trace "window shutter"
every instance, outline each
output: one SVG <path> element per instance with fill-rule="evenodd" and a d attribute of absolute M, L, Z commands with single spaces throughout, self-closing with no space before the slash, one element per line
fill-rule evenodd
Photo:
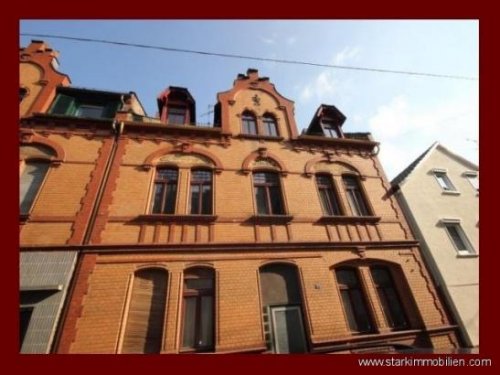
<path fill-rule="evenodd" d="M 74 113 L 75 109 L 75 99 L 72 97 L 62 94 L 58 94 L 58 95 L 51 109 L 50 113 L 54 114 L 65 115 L 71 115 Z"/>
<path fill-rule="evenodd" d="M 150 269 L 137 272 L 135 275 L 129 308 L 127 323 L 122 348 L 122 353 L 160 353 L 162 345 L 163 329 L 163 324 L 165 308 L 167 276 L 166 271 L 158 269 Z"/>

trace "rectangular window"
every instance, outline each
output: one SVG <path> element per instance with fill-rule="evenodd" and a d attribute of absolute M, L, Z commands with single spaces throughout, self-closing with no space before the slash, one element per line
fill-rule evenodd
<path fill-rule="evenodd" d="M 322 122 L 322 126 L 324 133 L 325 136 L 331 138 L 341 138 L 340 133 L 337 126 L 330 122 Z"/>
<path fill-rule="evenodd" d="M 281 306 L 279 307 L 270 307 L 272 317 L 272 321 L 274 340 L 274 352 L 278 354 L 283 353 L 305 353 L 307 350 L 307 345 L 304 330 L 300 306 Z"/>
<path fill-rule="evenodd" d="M 347 175 L 342 177 L 346 191 L 347 198 L 353 215 L 356 216 L 369 216 L 370 214 L 365 199 L 358 181 L 357 177 Z"/>
<path fill-rule="evenodd" d="M 278 136 L 277 126 L 276 121 L 273 116 L 264 116 L 262 122 L 263 120 L 263 127 L 264 135 L 269 136 Z"/>
<path fill-rule="evenodd" d="M 152 199 L 152 214 L 175 214 L 175 208 L 177 189 L 178 170 L 166 168 L 159 168 L 156 172 L 154 187 L 154 191 Z"/>
<path fill-rule="evenodd" d="M 191 174 L 191 207 L 190 214 L 201 214 L 208 215 L 212 214 L 212 172 L 205 170 L 194 170 Z"/>
<path fill-rule="evenodd" d="M 167 123 L 173 125 L 184 125 L 186 122 L 186 110 L 185 108 L 177 107 L 168 107 L 168 116 Z"/>
<path fill-rule="evenodd" d="M 479 181 L 478 176 L 476 172 L 465 172 L 464 174 L 468 180 L 475 190 L 479 191 Z"/>
<path fill-rule="evenodd" d="M 324 214 L 330 216 L 338 216 L 342 215 L 339 203 L 338 197 L 334 188 L 332 181 L 332 177 L 327 175 L 317 175 L 316 180 L 320 198 L 320 201 Z"/>
<path fill-rule="evenodd" d="M 369 317 L 367 306 L 357 273 L 355 269 L 347 268 L 342 268 L 335 271 L 337 281 L 339 288 L 343 306 L 348 322 L 349 328 L 354 332 L 369 332 L 372 330 L 370 316 Z"/>
<path fill-rule="evenodd" d="M 75 116 L 85 118 L 99 118 L 103 117 L 104 110 L 104 106 L 82 104 L 80 105 L 79 105 L 75 113 Z"/>
<path fill-rule="evenodd" d="M 448 177 L 445 171 L 434 171 L 434 176 L 435 174 L 436 179 L 440 186 L 444 191 L 456 191 L 456 189 L 449 178 Z"/>
<path fill-rule="evenodd" d="M 388 269 L 384 267 L 371 267 L 370 270 L 377 292 L 380 301 L 388 324 L 391 327 L 395 329 L 405 329 L 408 325 L 407 320 L 399 297 L 397 292 L 391 275 Z"/>
<path fill-rule="evenodd" d="M 215 313 L 214 306 L 214 285 L 215 277 L 213 270 L 200 268 L 197 268 L 186 271 L 184 278 L 183 303 L 183 323 L 182 346 L 184 350 L 195 351 L 209 351 L 213 350 L 214 344 Z"/>
<path fill-rule="evenodd" d="M 242 117 L 242 130 L 243 134 L 245 134 L 256 135 L 257 133 L 256 120 L 254 116 L 250 114 L 243 114 Z"/>
<path fill-rule="evenodd" d="M 259 172 L 253 174 L 254 182 L 255 196 L 257 209 L 257 213 L 261 215 L 284 215 L 284 207 L 282 197 L 280 184 L 278 175 L 275 173 Z"/>
<path fill-rule="evenodd" d="M 464 255 L 471 254 L 475 254 L 475 251 L 472 246 L 465 234 L 459 223 L 455 223 L 445 222 L 444 224 L 449 236 L 453 243 L 458 253 Z"/>

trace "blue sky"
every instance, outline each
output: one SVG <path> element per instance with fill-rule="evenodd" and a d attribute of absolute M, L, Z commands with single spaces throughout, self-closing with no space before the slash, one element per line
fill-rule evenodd
<path fill-rule="evenodd" d="M 333 104 L 347 116 L 344 132 L 371 132 L 375 140 L 381 142 L 380 160 L 390 180 L 436 140 L 452 151 L 477 164 L 479 151 L 479 81 L 359 71 L 224 58 L 46 38 L 20 36 L 20 45 L 25 46 L 33 39 L 43 39 L 59 52 L 60 71 L 69 75 L 74 86 L 115 91 L 136 91 L 149 116 L 156 116 L 156 96 L 169 85 L 187 87 L 196 100 L 198 122 L 212 122 L 212 115 L 204 115 L 216 101 L 217 92 L 229 90 L 238 73 L 245 73 L 248 68 L 258 68 L 261 76 L 268 76 L 281 94 L 295 102 L 295 113 L 299 129 L 306 128 L 319 104 Z M 99 21 L 21 20 L 20 33 L 37 33 L 101 39 L 158 46 L 330 64 L 474 77 L 479 77 L 479 22 L 474 20 L 344 20 L 289 20 L 163 20 L 105 20 Z"/>

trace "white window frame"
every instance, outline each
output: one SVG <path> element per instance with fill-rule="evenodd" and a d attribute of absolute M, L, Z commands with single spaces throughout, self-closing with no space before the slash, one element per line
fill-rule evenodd
<path fill-rule="evenodd" d="M 449 194 L 456 195 L 460 194 L 453 183 L 449 177 L 446 169 L 435 168 L 431 170 L 438 184 L 442 190 L 443 194 Z"/>
<path fill-rule="evenodd" d="M 467 171 L 462 174 L 467 178 L 467 179 L 472 186 L 476 191 L 479 191 L 479 177 L 477 172 L 473 171 Z"/>
<path fill-rule="evenodd" d="M 278 335 L 276 317 L 276 312 L 291 311 L 296 311 L 298 315 L 298 319 L 300 327 L 299 329 L 301 338 L 304 345 L 305 351 L 303 352 L 307 352 L 307 343 L 306 334 L 304 329 L 303 320 L 302 314 L 300 306 L 293 305 L 291 306 L 271 306 L 270 309 L 271 317 L 272 321 L 273 339 L 274 352 L 277 354 L 288 354 L 288 352 L 283 352 L 281 348 L 279 347 L 279 343 L 277 339 Z"/>
<path fill-rule="evenodd" d="M 472 244 L 468 238 L 466 234 L 461 225 L 461 221 L 458 219 L 442 219 L 441 222 L 455 249 L 457 252 L 458 256 L 476 256 L 478 255 Z M 459 249 L 448 228 L 452 226 L 456 228 L 456 231 L 460 238 L 463 243 L 467 249 Z"/>

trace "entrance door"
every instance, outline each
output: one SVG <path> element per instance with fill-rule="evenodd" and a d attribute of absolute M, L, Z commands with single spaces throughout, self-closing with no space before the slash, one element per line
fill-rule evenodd
<path fill-rule="evenodd" d="M 272 320 L 274 343 L 274 353 L 303 353 L 307 351 L 307 347 L 304 330 L 301 310 L 299 306 L 281 306 L 277 307 L 270 307 Z"/>

